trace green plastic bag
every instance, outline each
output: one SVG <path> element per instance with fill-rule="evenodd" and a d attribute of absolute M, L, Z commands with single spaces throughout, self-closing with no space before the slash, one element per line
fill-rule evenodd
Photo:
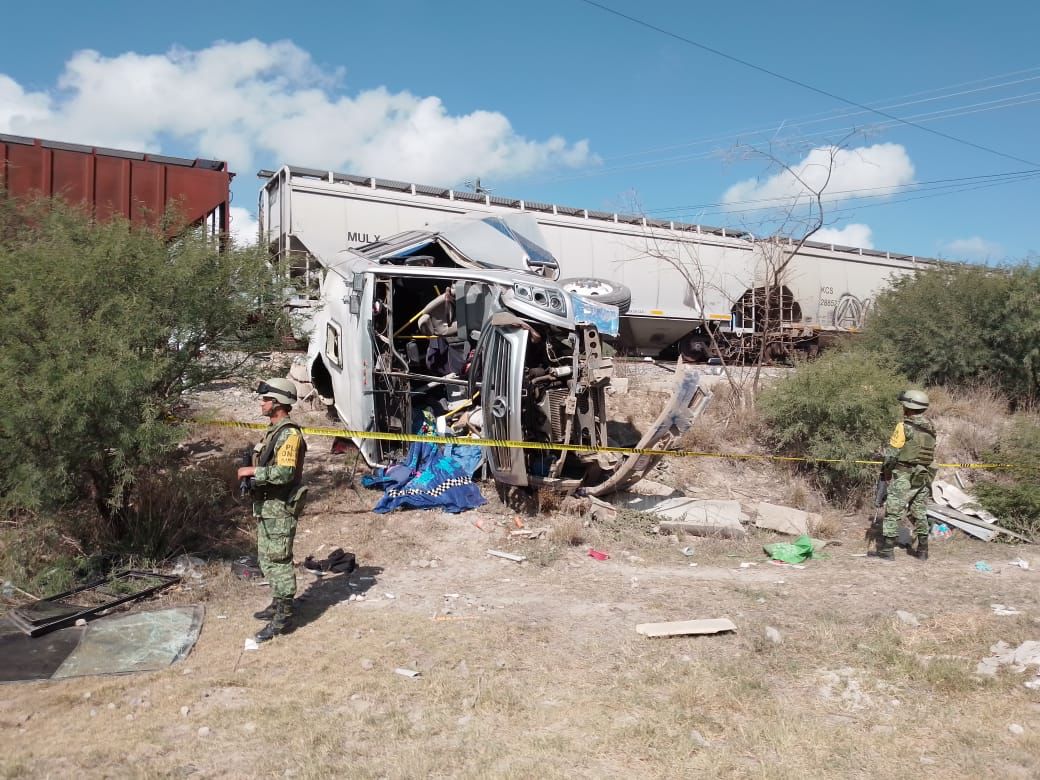
<path fill-rule="evenodd" d="M 763 550 L 771 559 L 793 564 L 797 564 L 814 557 L 816 550 L 823 546 L 819 540 L 815 540 L 806 535 L 802 535 L 793 542 L 784 542 L 764 545 Z"/>

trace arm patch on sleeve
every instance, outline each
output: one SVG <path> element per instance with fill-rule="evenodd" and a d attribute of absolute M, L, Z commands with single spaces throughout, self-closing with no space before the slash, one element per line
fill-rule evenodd
<path fill-rule="evenodd" d="M 890 439 L 889 445 L 895 449 L 902 449 L 906 442 L 906 437 L 904 427 L 902 422 L 898 422 Z"/>
<path fill-rule="evenodd" d="M 301 435 L 296 431 L 291 431 L 282 445 L 278 448 L 275 466 L 295 467 L 297 464 L 297 460 Z"/>

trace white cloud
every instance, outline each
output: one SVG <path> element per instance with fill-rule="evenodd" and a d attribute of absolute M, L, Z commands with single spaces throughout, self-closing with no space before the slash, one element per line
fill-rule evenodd
<path fill-rule="evenodd" d="M 230 233 L 234 243 L 240 246 L 252 246 L 257 243 L 259 226 L 257 218 L 247 209 L 241 207 L 231 206 L 230 211 Z"/>
<path fill-rule="evenodd" d="M 860 195 L 882 196 L 893 192 L 892 188 L 912 183 L 914 178 L 914 168 L 904 147 L 898 144 L 887 143 L 850 149 L 823 147 L 814 149 L 800 162 L 764 180 L 748 179 L 733 185 L 723 194 L 723 202 L 731 206 L 748 201 L 755 201 L 755 205 L 770 206 L 769 200 L 781 207 L 790 204 L 793 198 L 806 195 L 825 187 L 825 199 L 830 202 L 836 202 Z"/>
<path fill-rule="evenodd" d="M 161 151 L 172 140 L 202 156 L 229 161 L 233 169 L 247 174 L 260 165 L 287 163 L 435 183 L 451 183 L 467 177 L 510 177 L 552 167 L 579 167 L 599 162 L 584 139 L 573 144 L 558 136 L 536 141 L 517 134 L 504 114 L 481 110 L 453 116 L 438 97 L 389 92 L 381 87 L 346 95 L 342 88 L 343 70 L 323 71 L 312 61 L 310 54 L 288 41 L 269 43 L 253 40 L 238 43 L 220 42 L 195 52 L 177 48 L 159 56 L 129 52 L 111 58 L 86 49 L 70 57 L 55 88 L 44 93 L 28 93 L 12 79 L 0 73 L 0 132 L 144 151 Z"/>
<path fill-rule="evenodd" d="M 0 130 L 10 127 L 16 120 L 38 120 L 46 117 L 50 112 L 50 100 L 45 94 L 37 93 L 26 93 L 20 85 L 8 76 L 0 73 Z"/>
<path fill-rule="evenodd" d="M 998 243 L 989 241 L 977 236 L 954 240 L 943 245 L 944 251 L 951 257 L 955 259 L 972 260 L 978 261 L 995 259 L 1004 255 L 1004 248 Z"/>
<path fill-rule="evenodd" d="M 840 229 L 830 228 L 823 228 L 811 236 L 812 241 L 865 249 L 873 249 L 872 230 L 868 225 L 860 223 L 851 223 Z"/>

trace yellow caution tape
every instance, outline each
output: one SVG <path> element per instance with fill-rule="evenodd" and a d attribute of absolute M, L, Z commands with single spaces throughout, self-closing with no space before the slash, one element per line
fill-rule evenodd
<path fill-rule="evenodd" d="M 836 459 L 756 454 L 705 452 L 683 449 L 663 449 L 612 446 L 598 446 L 492 439 L 485 439 L 354 430 L 328 427 L 314 427 L 300 426 L 305 435 L 390 441 L 447 444 L 461 444 L 472 446 L 513 448 L 555 452 L 600 453 L 612 453 L 622 455 L 644 455 L 678 457 L 696 457 L 724 459 L 814 463 L 841 463 L 861 465 L 881 465 L 883 461 L 863 459 Z M 269 426 L 265 423 L 250 423 L 212 419 L 190 419 L 182 421 L 190 424 L 265 431 Z M 936 467 L 991 470 L 1014 469 L 1019 467 L 1013 464 L 979 463 L 939 463 Z"/>

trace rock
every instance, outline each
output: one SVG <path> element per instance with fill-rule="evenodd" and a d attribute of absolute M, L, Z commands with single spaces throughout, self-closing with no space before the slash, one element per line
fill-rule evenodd
<path fill-rule="evenodd" d="M 917 627 L 920 625 L 918 619 L 914 614 L 901 610 L 897 610 L 896 613 L 897 618 L 903 623 L 912 627 Z"/>
<path fill-rule="evenodd" d="M 689 737 L 691 742 L 698 747 L 702 748 L 706 748 L 710 746 L 709 743 L 703 735 L 697 729 L 691 729 L 689 732 Z"/>
<path fill-rule="evenodd" d="M 1020 736 L 1024 734 L 1025 730 L 1022 726 L 1016 723 L 1012 723 L 1007 727 L 1010 733 L 1016 736 Z"/>
<path fill-rule="evenodd" d="M 200 737 L 206 737 L 210 735 L 210 728 L 206 726 L 203 726 L 198 729 L 197 734 Z"/>
<path fill-rule="evenodd" d="M 781 633 L 775 628 L 771 626 L 767 626 L 765 629 L 765 635 L 767 640 L 775 644 L 781 644 L 782 640 Z"/>
<path fill-rule="evenodd" d="M 182 706 L 180 709 L 180 713 L 183 717 L 187 717 L 188 716 L 190 712 L 190 708 L 187 706 Z"/>

